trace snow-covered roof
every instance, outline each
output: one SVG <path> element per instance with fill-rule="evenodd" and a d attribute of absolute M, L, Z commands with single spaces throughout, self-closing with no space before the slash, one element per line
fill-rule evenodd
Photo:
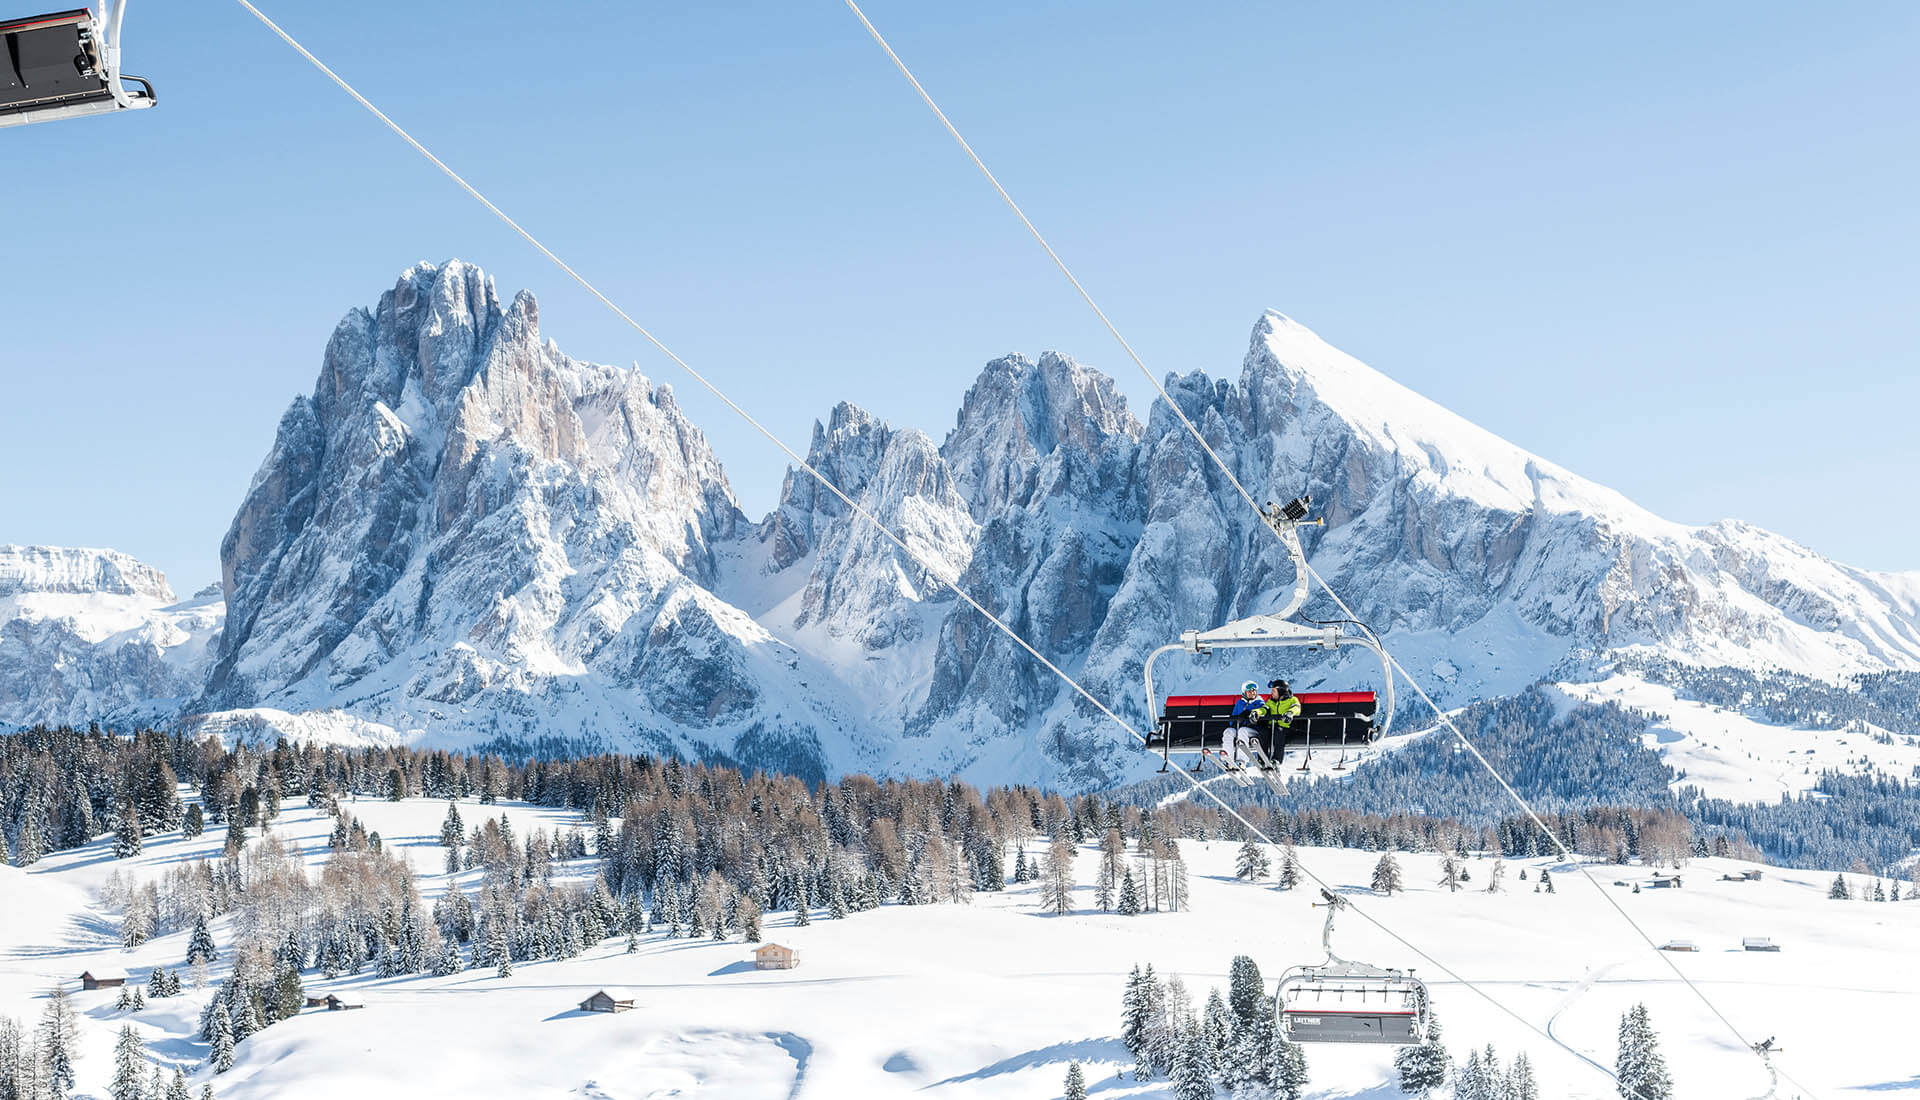
<path fill-rule="evenodd" d="M 604 991 L 609 1000 L 636 1000 L 633 989 L 614 989 L 608 988 L 600 991 L 590 992 L 583 1000 L 592 1000 Z"/>
<path fill-rule="evenodd" d="M 85 977 L 90 977 L 95 980 L 112 979 L 126 979 L 129 975 L 125 969 L 115 966 L 97 966 L 88 968 L 81 973 Z"/>
<path fill-rule="evenodd" d="M 771 950 L 794 951 L 795 949 L 776 943 L 766 943 L 755 949 L 756 953 L 764 952 Z"/>

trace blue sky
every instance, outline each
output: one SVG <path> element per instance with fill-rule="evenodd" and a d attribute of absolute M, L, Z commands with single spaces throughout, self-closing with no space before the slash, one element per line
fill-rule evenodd
<path fill-rule="evenodd" d="M 1917 570 L 1920 376 L 1920 81 L 1920 9 L 1908 4 L 1434 5 L 1059 3 L 935 5 L 873 0 L 866 8 L 1157 371 L 1235 372 L 1259 310 L 1271 306 L 1468 418 L 1682 522 L 1742 517 L 1863 567 Z M 796 445 L 840 397 L 941 438 L 982 362 L 1009 351 L 1060 350 L 1108 370 L 1144 413 L 1146 386 L 840 3 L 469 3 L 449 10 L 349 0 L 269 3 L 262 7 Z M 127 69 L 155 80 L 163 105 L 140 115 L 0 132 L 0 199 L 13 214 L 0 255 L 0 541 L 119 547 L 164 568 L 183 593 L 218 577 L 217 545 L 288 401 L 312 386 L 325 338 L 346 309 L 372 302 L 409 263 L 459 256 L 541 296 L 543 329 L 574 356 L 639 366 L 675 389 L 713 439 L 750 514 L 772 503 L 784 460 L 233 5 L 139 2 L 129 10 Z"/>

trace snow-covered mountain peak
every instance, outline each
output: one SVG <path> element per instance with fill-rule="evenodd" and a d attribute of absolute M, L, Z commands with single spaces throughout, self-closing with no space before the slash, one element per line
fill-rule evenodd
<path fill-rule="evenodd" d="M 1488 431 L 1326 342 L 1310 328 L 1275 310 L 1267 310 L 1255 324 L 1241 378 L 1261 428 L 1315 416 L 1316 405 L 1338 419 L 1341 427 L 1370 447 L 1396 454 L 1406 476 L 1431 483 L 1442 492 L 1513 512 L 1581 513 L 1651 533 L 1682 534 L 1686 528 L 1658 518 L 1617 492 L 1579 476 Z"/>
<path fill-rule="evenodd" d="M 162 603 L 172 603 L 175 597 L 163 573 L 126 554 L 110 549 L 9 545 L 0 545 L 0 597 L 37 593 L 51 594 L 132 596 Z"/>
<path fill-rule="evenodd" d="M 1111 449 L 1114 443 L 1129 444 L 1138 440 L 1142 430 L 1110 377 L 1056 352 L 1045 352 L 1037 362 L 1015 353 L 989 362 L 966 394 L 955 426 L 940 448 L 976 518 L 984 521 L 1006 503 L 1024 501 L 1036 461 L 1061 449 L 1089 455 Z"/>

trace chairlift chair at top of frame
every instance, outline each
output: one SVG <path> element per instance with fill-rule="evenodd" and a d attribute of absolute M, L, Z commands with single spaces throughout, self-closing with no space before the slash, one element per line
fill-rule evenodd
<path fill-rule="evenodd" d="M 153 107 L 157 99 L 153 88 L 145 79 L 120 73 L 120 33 L 126 1 L 102 0 L 100 18 L 84 8 L 0 22 L 0 128 Z M 134 90 L 122 86 L 122 79 L 139 84 Z"/>

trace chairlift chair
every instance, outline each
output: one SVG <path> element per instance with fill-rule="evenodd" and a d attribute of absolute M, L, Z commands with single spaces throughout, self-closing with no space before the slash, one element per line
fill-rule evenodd
<path fill-rule="evenodd" d="M 1311 498 L 1304 495 L 1283 505 L 1268 504 L 1261 514 L 1286 546 L 1295 566 L 1295 586 L 1287 602 L 1279 610 L 1230 622 L 1211 630 L 1185 630 L 1177 642 L 1155 649 L 1145 660 L 1143 674 L 1149 710 L 1160 715 L 1147 747 L 1163 752 L 1163 771 L 1169 770 L 1173 753 L 1197 753 L 1203 761 L 1212 746 L 1219 746 L 1228 726 L 1234 695 L 1174 695 L 1162 700 L 1155 690 L 1153 670 L 1160 656 L 1178 651 L 1201 656 L 1221 649 L 1300 647 L 1336 651 L 1345 646 L 1371 650 L 1381 663 L 1381 691 L 1300 693 L 1301 711 L 1285 731 L 1265 730 L 1260 738 L 1262 754 L 1274 761 L 1283 758 L 1289 740 L 1305 745 L 1310 759 L 1313 744 L 1340 744 L 1344 764 L 1346 747 L 1367 745 L 1390 729 L 1394 711 L 1393 679 L 1385 650 L 1369 628 L 1357 623 L 1314 624 L 1291 621 L 1307 598 L 1310 576 L 1297 528 L 1308 521 Z"/>
<path fill-rule="evenodd" d="M 84 8 L 0 22 L 0 128 L 152 107 L 157 100 L 153 87 L 146 79 L 120 73 L 120 41 L 126 1 L 102 0 L 100 18 Z M 122 80 L 137 82 L 138 89 L 123 88 Z"/>
<path fill-rule="evenodd" d="M 1293 967 L 1280 978 L 1275 995 L 1276 1023 L 1287 1040 L 1293 1042 L 1411 1045 L 1423 1042 L 1429 1032 L 1431 1013 L 1427 989 L 1411 970 L 1386 969 L 1341 959 L 1333 953 L 1330 940 L 1337 911 L 1349 904 L 1342 898 L 1322 889 L 1327 911 L 1322 940 L 1328 957 L 1323 964 Z"/>

